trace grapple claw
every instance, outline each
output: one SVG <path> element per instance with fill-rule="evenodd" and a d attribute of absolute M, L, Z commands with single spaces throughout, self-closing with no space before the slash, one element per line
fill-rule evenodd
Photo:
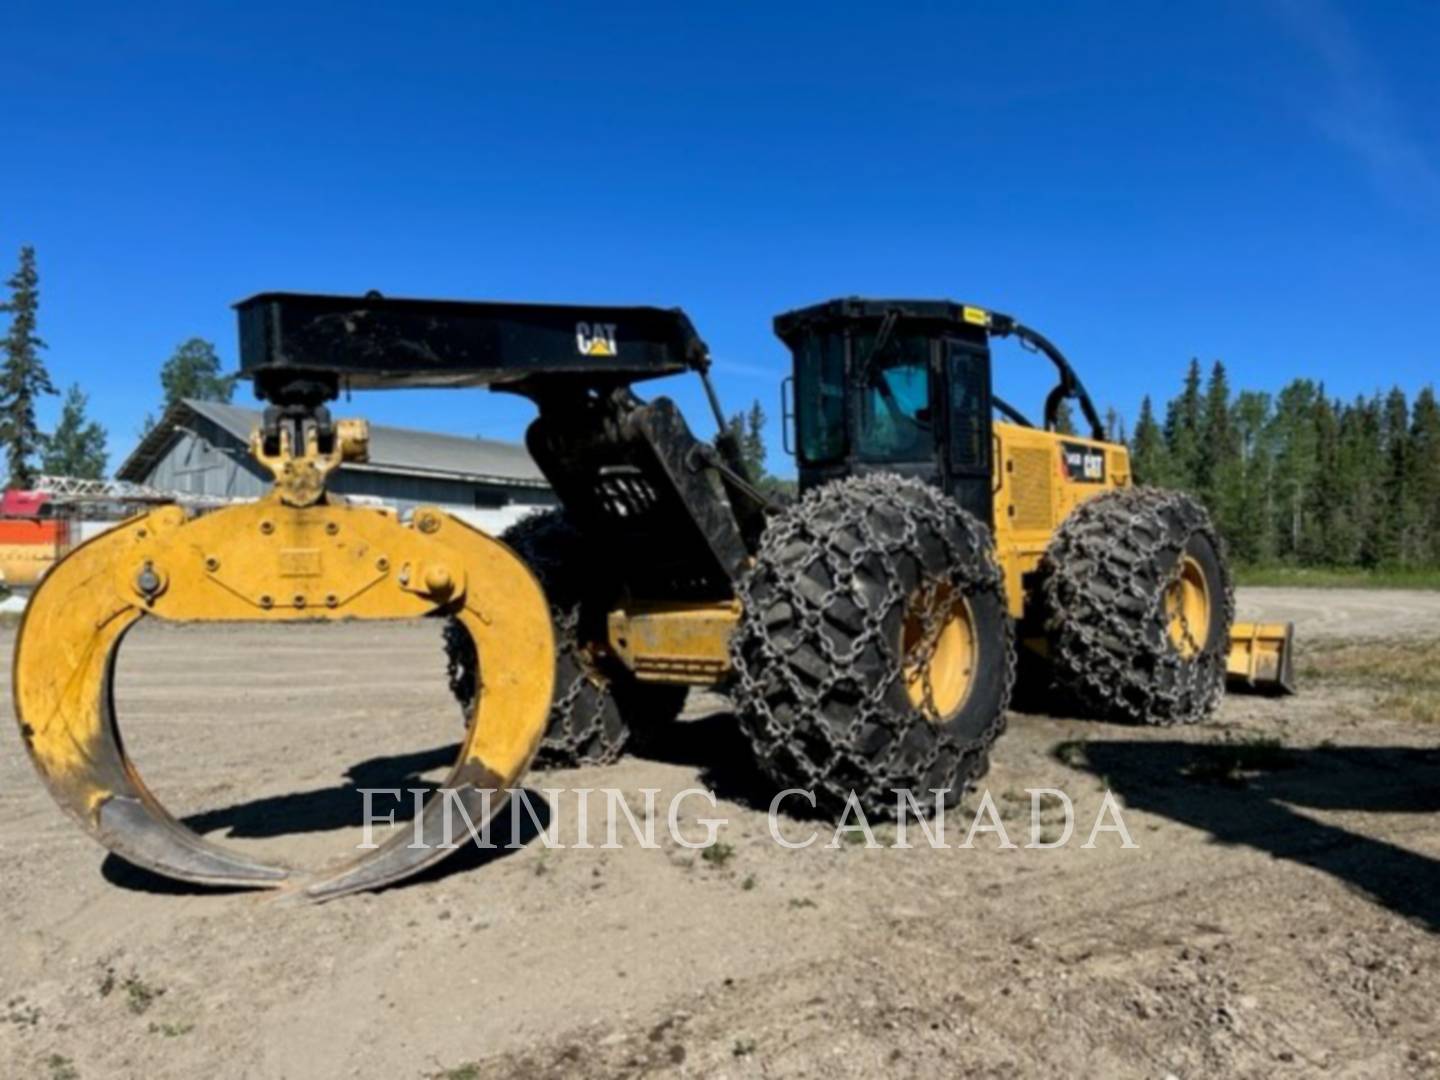
<path fill-rule="evenodd" d="M 173 506 L 133 519 L 77 548 L 53 568 L 32 595 L 17 638 L 14 675 L 16 714 L 30 755 L 56 800 L 100 843 L 132 863 L 181 881 L 243 887 L 300 887 L 306 897 L 321 900 L 394 883 L 446 857 L 456 847 L 440 844 L 450 806 L 457 800 L 473 820 L 485 803 L 480 794 L 485 788 L 504 790 L 519 781 L 543 733 L 551 692 L 554 646 L 548 609 L 540 588 L 522 562 L 502 544 L 435 509 L 417 511 L 418 530 L 372 509 L 322 504 L 297 507 L 269 498 L 191 520 Z M 127 631 L 143 616 L 179 621 L 320 621 L 405 618 L 452 614 L 471 636 L 488 675 L 473 707 L 459 759 L 439 794 L 431 797 L 417 826 L 425 845 L 414 845 L 415 828 L 402 829 L 378 847 L 315 877 L 250 858 L 200 837 L 164 810 L 125 753 L 112 702 L 115 656 Z"/>

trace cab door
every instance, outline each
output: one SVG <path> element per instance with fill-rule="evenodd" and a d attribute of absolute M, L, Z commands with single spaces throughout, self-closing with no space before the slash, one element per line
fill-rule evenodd
<path fill-rule="evenodd" d="M 990 355 L 987 345 L 955 338 L 945 338 L 940 341 L 947 431 L 944 450 L 944 487 L 962 507 L 993 528 L 993 421 L 990 378 Z"/>

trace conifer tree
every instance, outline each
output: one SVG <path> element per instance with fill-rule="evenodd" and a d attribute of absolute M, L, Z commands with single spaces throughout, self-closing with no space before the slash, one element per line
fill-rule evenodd
<path fill-rule="evenodd" d="M 1415 519 L 1417 513 L 1410 487 L 1411 478 L 1409 460 L 1410 421 L 1408 404 L 1404 393 L 1398 387 L 1392 389 L 1385 402 L 1381 422 L 1382 469 L 1380 477 L 1385 495 L 1383 515 L 1380 525 L 1380 563 L 1390 565 L 1405 565 L 1412 562 L 1416 537 Z"/>
<path fill-rule="evenodd" d="M 59 421 L 54 432 L 45 438 L 42 460 L 43 471 L 48 474 L 86 479 L 99 479 L 104 476 L 108 459 L 105 430 L 97 423 L 89 420 L 85 414 L 88 399 L 78 385 L 72 385 L 66 392 Z"/>
<path fill-rule="evenodd" d="M 1300 557 L 1306 512 L 1317 467 L 1317 440 L 1315 426 L 1317 387 L 1311 380 L 1298 379 L 1285 386 L 1278 395 L 1271 430 L 1277 449 L 1274 469 L 1277 512 L 1277 552 L 1282 559 Z"/>
<path fill-rule="evenodd" d="M 1236 533 L 1231 539 L 1237 559 L 1263 565 L 1273 562 L 1276 557 L 1274 484 L 1274 461 L 1268 430 L 1271 413 L 1271 400 L 1268 394 L 1243 390 L 1236 398 L 1232 413 L 1240 459 L 1240 487 Z"/>
<path fill-rule="evenodd" d="M 1137 483 L 1162 487 L 1171 486 L 1171 472 L 1167 446 L 1162 432 L 1155 419 L 1151 398 L 1147 395 L 1143 399 L 1132 442 L 1132 467 Z"/>
<path fill-rule="evenodd" d="M 1181 395 L 1169 403 L 1164 428 L 1164 433 L 1171 466 L 1171 476 L 1174 486 L 1194 492 L 1198 486 L 1198 467 L 1200 428 L 1202 410 L 1201 373 L 1198 359 L 1191 359 Z"/>
<path fill-rule="evenodd" d="M 1209 508 L 1222 534 L 1233 538 L 1238 532 L 1243 479 L 1239 442 L 1231 419 L 1229 382 L 1224 365 L 1217 360 L 1212 367 L 1206 392 L 1196 459 L 1196 486 L 1201 499 Z"/>
<path fill-rule="evenodd" d="M 43 444 L 35 413 L 36 398 L 56 392 L 40 354 L 46 345 L 38 336 L 39 276 L 33 247 L 24 246 L 20 252 L 18 269 L 7 282 L 10 292 L 9 300 L 0 308 L 11 316 L 10 327 L 3 340 L 3 362 L 0 366 L 0 440 L 4 445 L 8 470 L 8 485 L 14 488 L 27 488 L 34 480 L 33 458 Z"/>
<path fill-rule="evenodd" d="M 1073 411 L 1068 398 L 1064 398 L 1060 402 L 1056 412 L 1055 429 L 1057 433 L 1065 435 L 1075 435 L 1077 431 L 1075 424 Z"/>
<path fill-rule="evenodd" d="M 222 375 L 221 363 L 212 343 L 199 338 L 192 338 L 180 344 L 161 370 L 160 379 L 164 396 L 164 408 L 168 408 L 185 398 L 228 403 L 233 395 L 234 377 Z"/>
<path fill-rule="evenodd" d="M 1417 544 L 1417 561 L 1429 567 L 1440 567 L 1440 408 L 1433 387 L 1426 386 L 1417 394 L 1411 414 L 1409 469 L 1409 485 L 1415 505 L 1415 526 L 1420 538 Z"/>

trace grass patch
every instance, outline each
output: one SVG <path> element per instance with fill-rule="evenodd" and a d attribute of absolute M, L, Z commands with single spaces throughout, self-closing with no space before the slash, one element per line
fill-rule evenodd
<path fill-rule="evenodd" d="M 467 1063 L 455 1067 L 434 1072 L 428 1074 L 428 1080 L 479 1080 L 480 1074 L 480 1066 L 476 1063 Z"/>
<path fill-rule="evenodd" d="M 1065 740 L 1055 745 L 1051 751 L 1052 757 L 1064 765 L 1071 768 L 1082 769 L 1087 767 L 1088 762 L 1084 740 Z"/>
<path fill-rule="evenodd" d="M 195 1025 L 189 1022 L 175 1023 L 161 1023 L 151 1022 L 148 1029 L 151 1034 L 158 1034 L 168 1038 L 180 1037 L 194 1031 Z"/>
<path fill-rule="evenodd" d="M 48 1069 L 49 1080 L 78 1080 L 79 1074 L 72 1061 L 63 1055 L 56 1053 L 50 1055 L 46 1062 Z"/>
<path fill-rule="evenodd" d="M 1426 724 L 1440 724 L 1440 639 L 1320 644 L 1307 651 L 1300 675 L 1305 681 L 1343 683 L 1371 688 L 1380 692 L 1379 710 L 1385 715 L 1405 721 Z"/>
<path fill-rule="evenodd" d="M 722 841 L 718 841 L 702 850 L 701 855 L 702 860 L 714 867 L 719 868 L 724 867 L 735 857 L 736 851 L 732 844 Z"/>
<path fill-rule="evenodd" d="M 1234 568 L 1235 584 L 1243 586 L 1312 587 L 1321 588 L 1378 588 L 1440 590 L 1440 569 L 1333 568 L 1281 566 L 1246 566 Z"/>
<path fill-rule="evenodd" d="M 1180 770 L 1185 777 L 1193 782 L 1231 787 L 1245 787 L 1251 775 L 1290 767 L 1295 763 L 1288 750 L 1273 736 L 1255 735 L 1227 736 L 1222 741 L 1195 746 L 1195 756 Z"/>
<path fill-rule="evenodd" d="M 137 975 L 131 975 L 124 980 L 122 987 L 126 996 L 126 1005 L 130 1012 L 137 1015 L 147 1012 L 166 991 L 163 987 L 157 987 L 147 983 Z"/>

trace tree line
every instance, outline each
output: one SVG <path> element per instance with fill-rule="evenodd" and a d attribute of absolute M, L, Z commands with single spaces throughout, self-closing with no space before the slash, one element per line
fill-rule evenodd
<path fill-rule="evenodd" d="M 5 283 L 9 296 L 0 302 L 0 315 L 9 316 L 9 325 L 0 343 L 0 444 L 4 451 L 7 488 L 29 489 L 39 473 L 96 480 L 105 476 L 108 464 L 107 431 L 87 416 L 88 397 L 75 382 L 65 392 L 54 431 L 41 431 L 35 410 L 40 399 L 58 394 L 43 355 L 48 346 L 39 335 L 40 280 L 35 249 L 27 245 L 20 249 L 17 268 Z M 165 409 L 185 397 L 229 402 L 233 389 L 233 377 L 224 376 L 213 344 L 194 337 L 181 344 L 161 368 L 160 381 Z M 142 427 L 142 434 L 156 422 L 148 415 Z"/>
<path fill-rule="evenodd" d="M 1422 388 L 1411 402 L 1400 388 L 1347 401 L 1329 396 L 1322 381 L 1296 378 L 1275 394 L 1246 390 L 1233 394 L 1224 364 L 1215 362 L 1202 386 L 1201 364 L 1192 359 L 1179 393 L 1167 402 L 1162 420 L 1146 396 L 1130 442 L 1133 470 L 1138 482 L 1187 490 L 1206 503 L 1238 564 L 1378 568 L 1440 568 L 1440 408 L 1433 386 Z"/>
<path fill-rule="evenodd" d="M 1237 563 L 1266 565 L 1284 563 L 1306 566 L 1440 568 L 1440 409 L 1433 386 L 1422 389 L 1411 403 L 1400 389 L 1347 401 L 1329 397 L 1322 382 L 1296 378 L 1276 394 L 1245 390 L 1233 394 L 1225 366 L 1217 360 L 1204 380 L 1198 359 L 1191 361 L 1179 393 L 1166 403 L 1162 421 L 1147 395 L 1129 442 L 1137 481 L 1192 492 L 1208 506 Z M 87 416 L 88 397 L 77 383 L 66 388 L 54 430 L 41 431 L 35 412 L 39 400 L 58 393 L 43 357 L 47 347 L 39 332 L 39 275 L 34 247 L 24 246 L 0 309 L 10 320 L 0 345 L 0 446 L 4 450 L 8 488 L 29 488 L 38 473 L 86 478 L 103 478 L 108 464 L 107 431 Z M 162 408 L 187 398 L 229 402 L 235 376 L 225 376 L 213 343 L 193 337 L 179 345 L 159 371 Z M 795 483 L 768 473 L 763 410 L 757 401 L 727 423 L 751 475 L 767 493 L 792 491 Z M 1109 439 L 1126 443 L 1125 425 L 1113 408 L 1104 416 Z M 1075 430 L 1068 406 L 1058 420 L 1062 431 Z M 142 434 L 157 421 L 147 415 Z"/>

